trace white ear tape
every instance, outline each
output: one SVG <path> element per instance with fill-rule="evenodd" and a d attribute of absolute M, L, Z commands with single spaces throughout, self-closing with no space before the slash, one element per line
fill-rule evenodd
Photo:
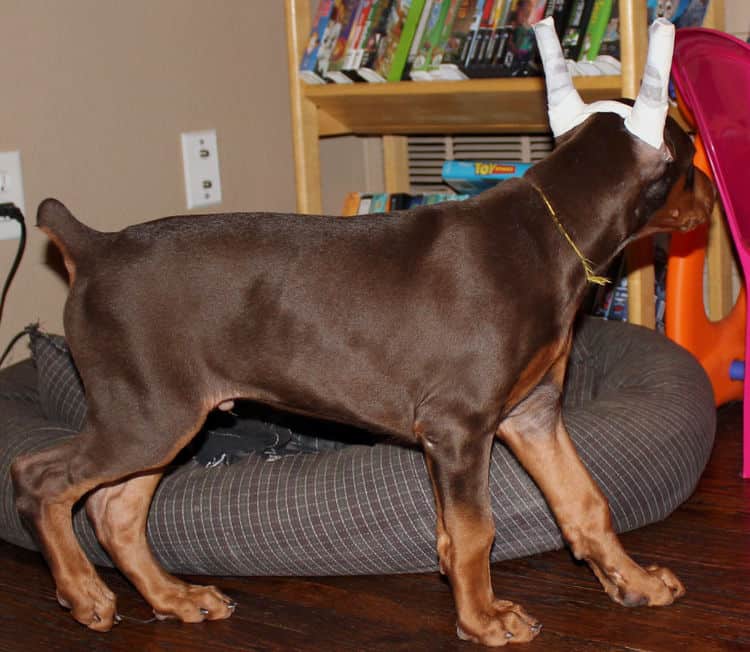
<path fill-rule="evenodd" d="M 635 135 L 656 148 L 660 148 L 663 143 L 663 134 L 668 108 L 668 87 L 674 46 L 675 30 L 674 26 L 668 19 L 660 18 L 653 22 L 649 30 L 649 46 L 645 69 L 640 90 L 630 115 L 625 121 L 626 128 Z"/>
<path fill-rule="evenodd" d="M 533 26 L 545 73 L 547 91 L 549 123 L 554 136 L 558 137 L 584 120 L 586 116 L 583 113 L 585 105 L 574 86 L 563 56 L 562 49 L 556 34 L 552 17 L 548 17 Z"/>
<path fill-rule="evenodd" d="M 661 18 L 653 22 L 649 30 L 649 45 L 646 66 L 640 91 L 633 107 L 618 102 L 606 101 L 586 105 L 575 88 L 564 58 L 561 46 L 554 28 L 554 20 L 549 17 L 533 25 L 546 79 L 549 123 L 554 136 L 558 137 L 584 121 L 591 113 L 604 112 L 613 112 L 623 116 L 626 127 L 632 134 L 658 149 L 663 145 L 663 133 L 668 107 L 667 94 L 674 43 L 674 25 L 668 20 Z"/>

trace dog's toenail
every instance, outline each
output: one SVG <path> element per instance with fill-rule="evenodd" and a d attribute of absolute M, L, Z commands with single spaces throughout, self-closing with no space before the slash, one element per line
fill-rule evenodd
<path fill-rule="evenodd" d="M 115 614 L 114 618 L 114 622 L 116 623 L 120 623 L 122 620 L 122 616 L 118 615 L 120 614 Z"/>
<path fill-rule="evenodd" d="M 505 634 L 505 638 L 508 639 L 512 639 L 514 636 L 515 635 L 511 632 L 506 632 Z"/>
<path fill-rule="evenodd" d="M 209 614 L 209 612 L 208 610 L 204 608 L 200 608 L 200 613 L 205 616 Z"/>
<path fill-rule="evenodd" d="M 540 632 L 542 628 L 542 624 L 537 622 L 538 623 L 534 623 L 531 627 L 531 630 L 535 633 L 536 633 Z"/>

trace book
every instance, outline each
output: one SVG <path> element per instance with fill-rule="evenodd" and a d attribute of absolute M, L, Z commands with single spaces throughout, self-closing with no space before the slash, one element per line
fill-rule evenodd
<path fill-rule="evenodd" d="M 411 68 L 410 75 L 411 79 L 417 81 L 431 81 L 430 72 L 432 67 L 433 55 L 437 53 L 443 33 L 445 22 L 452 4 L 456 4 L 457 0 L 433 0 L 430 11 L 418 49 Z"/>
<path fill-rule="evenodd" d="M 468 77 L 462 69 L 463 61 L 468 52 L 472 27 L 480 21 L 484 0 L 460 0 L 452 30 L 445 47 L 443 59 L 432 73 L 432 78 L 445 80 L 458 79 L 467 79 Z"/>
<path fill-rule="evenodd" d="M 548 0 L 513 0 L 511 7 L 510 15 L 505 27 L 506 40 L 504 53 L 497 53 L 496 57 L 503 56 L 494 63 L 498 71 L 498 76 L 524 76 L 541 74 L 541 68 L 536 59 L 537 49 L 533 25 L 544 18 L 549 6 Z"/>
<path fill-rule="evenodd" d="M 325 84 L 325 76 L 320 74 L 319 59 L 322 63 L 321 49 L 334 6 L 333 0 L 320 0 L 311 31 L 299 69 L 299 77 L 307 83 L 316 84 Z M 324 64 L 327 70 L 327 59 Z"/>
<path fill-rule="evenodd" d="M 667 2 L 663 0 L 647 0 L 647 10 L 649 22 L 651 22 L 658 17 L 662 17 L 666 18 L 675 24 L 676 28 L 689 27 L 701 27 L 708 7 L 709 0 L 671 0 Z"/>
<path fill-rule="evenodd" d="M 613 2 L 611 14 L 600 45 L 598 55 L 610 56 L 620 60 L 620 43 L 619 20 L 619 2 Z"/>
<path fill-rule="evenodd" d="M 491 49 L 497 38 L 497 31 L 504 22 L 511 0 L 486 0 L 481 17 L 478 28 L 473 36 L 473 40 L 464 63 L 464 70 L 469 78 L 489 76 L 488 68 L 492 61 Z"/>
<path fill-rule="evenodd" d="M 548 0 L 545 13 L 545 17 L 552 17 L 554 21 L 558 39 L 561 39 L 564 31 L 570 9 L 572 4 L 572 0 Z M 618 4 L 617 0 L 614 3 Z"/>
<path fill-rule="evenodd" d="M 388 193 L 377 193 L 373 194 L 370 206 L 370 212 L 375 213 L 383 213 L 388 212 L 390 205 L 390 197 Z"/>
<path fill-rule="evenodd" d="M 402 80 L 410 80 L 410 73 L 419 50 L 423 35 L 430 16 L 432 4 L 435 0 L 425 0 L 424 6 L 420 18 L 419 22 L 415 31 L 407 58 L 406 64 L 402 73 Z"/>
<path fill-rule="evenodd" d="M 430 75 L 431 79 L 436 79 L 435 74 L 445 58 L 445 56 L 454 28 L 458 16 L 459 10 L 464 0 L 450 0 L 449 4 L 449 8 L 445 18 L 441 32 L 439 36 L 437 46 L 433 52 L 432 59 L 430 65 Z"/>
<path fill-rule="evenodd" d="M 541 74 L 541 66 L 538 60 L 536 44 L 532 25 L 557 7 L 555 0 L 496 0 L 491 20 L 492 28 L 485 36 L 475 59 L 468 67 L 468 77 L 500 77 L 536 75 Z"/>
<path fill-rule="evenodd" d="M 381 48 L 384 47 L 384 42 L 387 31 L 387 24 L 390 13 L 391 6 L 395 0 L 380 0 L 372 6 L 366 32 L 363 36 L 364 40 L 362 55 L 356 70 L 357 75 L 361 80 L 371 82 L 383 82 L 382 77 L 375 72 L 374 67 L 380 55 Z"/>
<path fill-rule="evenodd" d="M 460 63 L 460 68 L 464 74 L 468 77 L 466 73 L 469 65 L 474 58 L 477 49 L 479 33 L 481 26 L 485 8 L 492 4 L 493 0 L 478 0 L 474 16 L 471 24 L 469 30 L 461 56 Z"/>
<path fill-rule="evenodd" d="M 443 163 L 442 174 L 443 179 L 455 192 L 473 195 L 493 187 L 500 181 L 514 177 L 520 177 L 531 167 L 532 163 L 483 160 L 450 160 Z"/>
<path fill-rule="evenodd" d="M 341 217 L 350 217 L 356 215 L 360 201 L 360 192 L 348 192 L 345 197 Z"/>
<path fill-rule="evenodd" d="M 408 193 L 391 193 L 389 200 L 389 211 L 403 210 L 407 209 L 411 206 L 412 196 Z"/>
<path fill-rule="evenodd" d="M 657 18 L 662 17 L 674 22 L 683 14 L 691 0 L 670 0 L 666 2 L 663 0 L 647 0 L 647 19 L 649 24 Z"/>
<path fill-rule="evenodd" d="M 359 200 L 359 204 L 356 215 L 365 215 L 371 213 L 372 195 L 368 193 L 366 194 L 361 194 Z"/>
<path fill-rule="evenodd" d="M 614 2 L 614 0 L 595 0 L 589 20 L 578 61 L 588 60 L 593 62 L 599 54 L 601 45 L 608 26 Z"/>
<path fill-rule="evenodd" d="M 353 55 L 354 45 L 361 33 L 358 29 L 361 25 L 361 18 L 366 7 L 371 4 L 371 0 L 337 0 L 341 3 L 341 14 L 340 18 L 343 26 L 331 56 L 326 76 L 327 80 L 337 83 L 353 83 L 352 77 L 344 71 L 349 68 Z"/>
<path fill-rule="evenodd" d="M 346 59 L 342 72 L 353 82 L 362 81 L 361 77 L 357 74 L 357 69 L 361 66 L 365 52 L 365 47 L 372 23 L 373 17 L 377 12 L 377 5 L 386 0 L 361 0 L 360 9 L 354 23 L 350 37 Z"/>
<path fill-rule="evenodd" d="M 563 53 L 565 58 L 577 61 L 583 45 L 583 41 L 591 12 L 593 8 L 594 0 L 573 0 L 565 30 L 563 34 L 562 45 Z"/>
<path fill-rule="evenodd" d="M 670 20 L 675 23 L 676 28 L 691 27 L 701 27 L 707 11 L 709 0 L 689 0 L 683 11 Z M 682 0 L 681 6 L 684 5 L 685 0 Z"/>
<path fill-rule="evenodd" d="M 374 71 L 385 81 L 393 82 L 400 81 L 410 52 L 413 38 L 418 27 L 426 0 L 393 0 L 387 22 L 385 39 L 374 66 Z"/>

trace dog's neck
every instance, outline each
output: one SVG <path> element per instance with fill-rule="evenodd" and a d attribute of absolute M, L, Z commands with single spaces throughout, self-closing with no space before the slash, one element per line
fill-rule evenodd
<path fill-rule="evenodd" d="M 584 273 L 581 257 L 589 260 L 595 273 L 601 273 L 642 227 L 643 197 L 650 177 L 657 178 L 657 168 L 663 171 L 662 165 L 641 161 L 628 142 L 615 139 L 611 149 L 598 152 L 592 157 L 591 146 L 580 148 L 580 142 L 564 146 L 530 169 L 524 178 L 536 188 L 532 191 L 539 196 L 548 214 L 552 210 L 567 235 L 564 239 L 575 243 L 576 252 L 567 241 L 566 246 L 574 253 L 577 266 Z"/>
<path fill-rule="evenodd" d="M 597 285 L 604 285 L 609 282 L 607 278 L 603 276 L 599 276 L 595 274 L 592 261 L 585 256 L 560 220 L 554 207 L 542 188 L 537 185 L 530 177 L 525 177 L 525 181 L 534 188 L 543 201 L 548 211 L 550 218 L 562 236 L 567 242 L 580 261 L 582 267 L 584 271 L 587 282 Z"/>

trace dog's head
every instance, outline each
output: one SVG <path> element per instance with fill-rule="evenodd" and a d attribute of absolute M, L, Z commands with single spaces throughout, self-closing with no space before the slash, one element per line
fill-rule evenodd
<path fill-rule="evenodd" d="M 614 171 L 623 184 L 630 183 L 637 192 L 631 205 L 622 205 L 621 209 L 628 214 L 627 236 L 632 238 L 663 230 L 689 230 L 708 219 L 715 197 L 714 186 L 705 174 L 693 165 L 695 149 L 691 139 L 668 114 L 667 93 L 674 41 L 674 24 L 660 18 L 651 25 L 646 66 L 640 91 L 635 101 L 603 101 L 585 104 L 573 85 L 552 21 L 549 17 L 534 26 L 545 72 L 550 125 L 559 147 L 575 149 L 578 160 L 597 161 L 601 169 L 607 169 L 607 160 L 602 151 L 610 152 L 609 161 L 618 160 L 624 167 Z"/>

